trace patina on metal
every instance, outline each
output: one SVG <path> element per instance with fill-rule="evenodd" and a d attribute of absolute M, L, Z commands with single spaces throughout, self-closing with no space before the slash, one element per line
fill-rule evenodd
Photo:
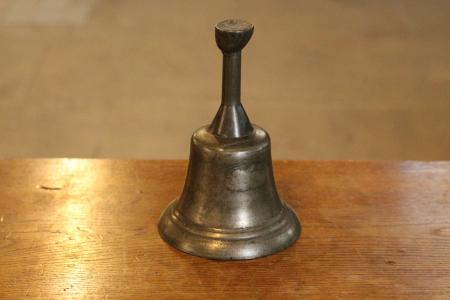
<path fill-rule="evenodd" d="M 202 257 L 225 260 L 250 259 L 272 254 L 287 247 L 300 236 L 300 224 L 295 214 L 278 196 L 273 176 L 269 135 L 261 128 L 251 123 L 240 101 L 241 67 L 241 51 L 253 35 L 253 25 L 245 21 L 231 19 L 218 23 L 215 27 L 216 43 L 223 53 L 223 76 L 221 105 L 211 125 L 202 127 L 193 134 L 191 141 L 191 151 L 188 172 L 183 192 L 179 199 L 171 203 L 162 216 L 159 223 L 159 233 L 166 242 L 182 251 Z"/>

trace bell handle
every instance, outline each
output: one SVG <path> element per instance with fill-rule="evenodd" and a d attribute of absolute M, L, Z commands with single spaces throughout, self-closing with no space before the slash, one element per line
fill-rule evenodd
<path fill-rule="evenodd" d="M 216 42 L 223 54 L 222 95 L 221 105 L 213 121 L 210 126 L 210 131 L 217 136 L 227 138 L 239 138 L 247 136 L 253 133 L 253 128 L 249 120 L 241 103 L 241 51 L 249 41 L 253 33 L 253 25 L 245 21 L 236 19 L 228 19 L 215 25 L 215 36 Z"/>

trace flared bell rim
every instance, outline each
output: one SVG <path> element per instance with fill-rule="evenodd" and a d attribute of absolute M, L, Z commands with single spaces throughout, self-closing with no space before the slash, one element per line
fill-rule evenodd
<path fill-rule="evenodd" d="M 281 213 L 261 226 L 251 228 L 231 229 L 226 230 L 214 228 L 209 228 L 183 222 L 177 217 L 176 208 L 176 201 L 173 201 L 166 209 L 162 215 L 158 226 L 159 234 L 165 242 L 177 249 L 189 254 L 200 257 L 218 260 L 240 260 L 253 259 L 270 255 L 280 251 L 288 247 L 292 244 L 300 237 L 301 229 L 300 223 L 296 215 L 292 209 L 284 203 Z"/>

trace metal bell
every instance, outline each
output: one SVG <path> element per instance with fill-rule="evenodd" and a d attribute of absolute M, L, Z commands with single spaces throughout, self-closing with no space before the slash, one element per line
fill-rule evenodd
<path fill-rule="evenodd" d="M 182 195 L 168 206 L 162 215 L 158 226 L 160 235 L 167 243 L 184 252 L 202 257 L 225 260 L 250 259 L 272 254 L 287 247 L 300 236 L 300 223 L 292 210 L 280 200 L 277 193 L 273 176 L 269 135 L 262 128 L 251 124 L 240 101 L 241 51 L 253 35 L 253 25 L 245 21 L 232 19 L 220 22 L 215 27 L 215 36 L 217 44 L 223 53 L 222 103 L 211 125 L 203 126 L 193 134 L 191 141 L 191 151 L 187 177 Z"/>

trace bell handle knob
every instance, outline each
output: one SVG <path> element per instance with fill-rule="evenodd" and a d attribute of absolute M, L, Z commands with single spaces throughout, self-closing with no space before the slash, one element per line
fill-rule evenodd
<path fill-rule="evenodd" d="M 249 41 L 253 33 L 254 29 L 253 25 L 247 21 L 236 19 L 228 19 L 215 24 L 215 37 L 217 45 L 223 53 L 228 53 L 241 51 L 246 45 Z"/>

